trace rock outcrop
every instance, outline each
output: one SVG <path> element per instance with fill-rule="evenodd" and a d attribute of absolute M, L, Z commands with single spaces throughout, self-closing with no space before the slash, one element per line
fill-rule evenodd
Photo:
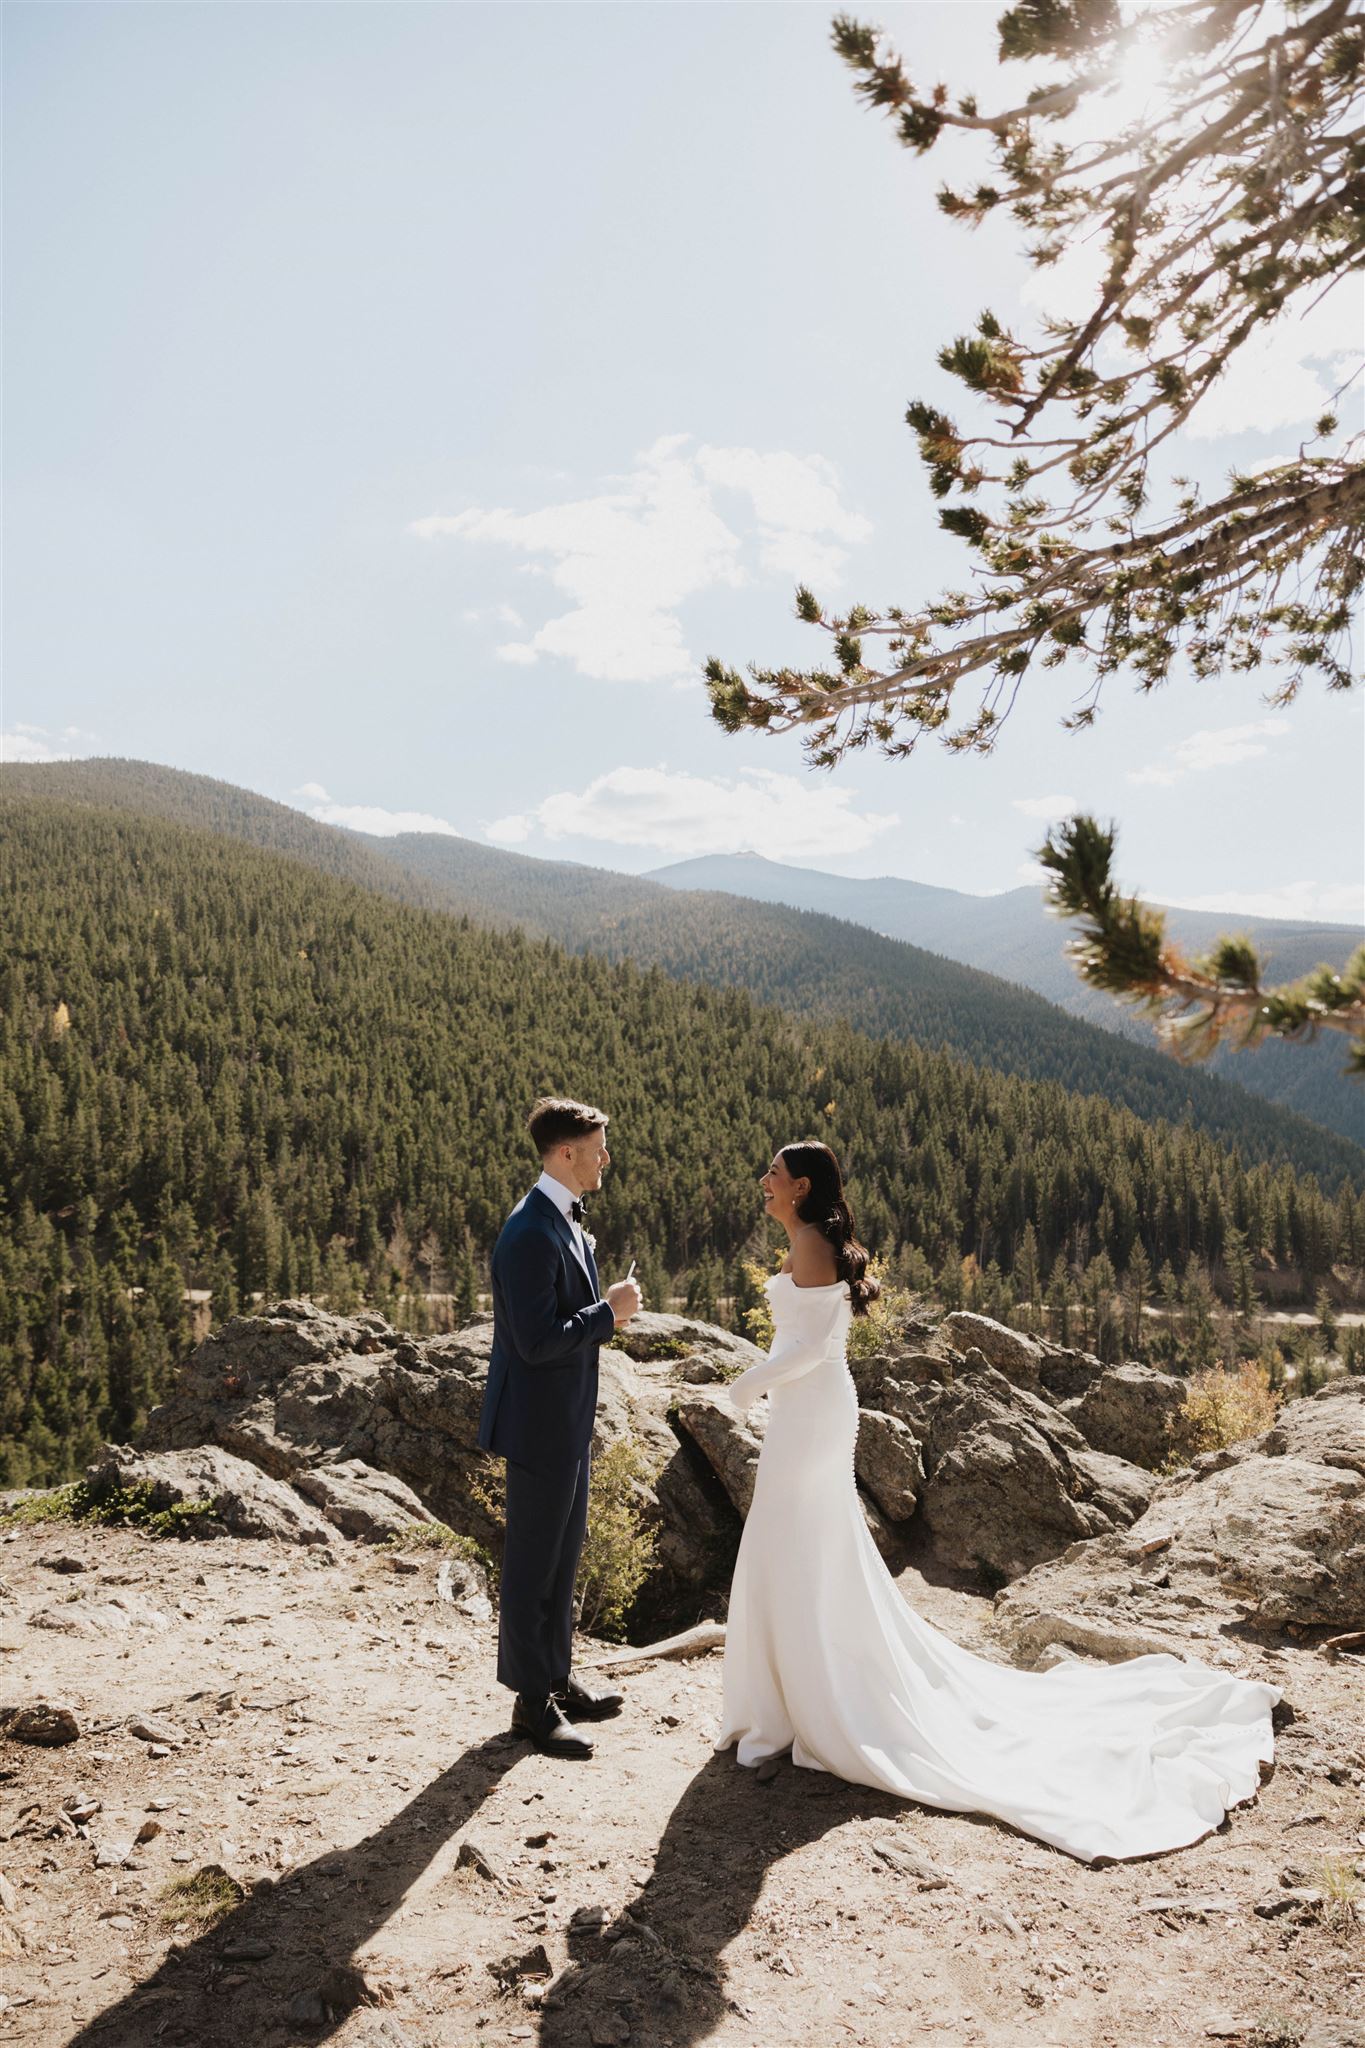
<path fill-rule="evenodd" d="M 1102 1370 L 1079 1397 L 1061 1401 L 1060 1411 L 1075 1425 L 1092 1448 L 1150 1469 L 1159 1468 L 1172 1448 L 1174 1425 L 1186 1395 L 1185 1381 L 1134 1361 Z"/>
<path fill-rule="evenodd" d="M 287 1301 L 226 1324 L 191 1354 L 169 1399 L 151 1414 L 142 1438 L 143 1451 L 164 1455 L 210 1444 L 277 1483 L 298 1511 L 326 1529 L 373 1541 L 416 1521 L 435 1518 L 491 1547 L 499 1536 L 488 1498 L 496 1496 L 501 1472 L 476 1446 L 492 1333 L 491 1316 L 477 1316 L 455 1334 L 416 1340 L 396 1332 L 379 1315 L 335 1316 L 306 1301 Z M 646 1515 L 656 1536 L 656 1567 L 644 1599 L 653 1612 L 696 1607 L 726 1584 L 748 1498 L 739 1475 L 744 1460 L 729 1443 L 721 1402 L 706 1390 L 759 1358 L 746 1340 L 684 1317 L 643 1315 L 601 1357 L 596 1447 L 627 1438 L 635 1445 L 646 1477 Z M 697 1403 L 697 1432 L 686 1429 L 679 1412 Z M 757 1438 L 748 1438 L 756 1465 Z"/>
<path fill-rule="evenodd" d="M 372 1543 L 392 1539 L 421 1524 L 435 1525 L 436 1519 L 408 1485 L 390 1473 L 378 1471 L 354 1458 L 296 1472 L 291 1482 L 294 1489 L 317 1508 L 329 1523 L 347 1537 Z"/>
<path fill-rule="evenodd" d="M 752 1501 L 766 1418 L 763 1414 L 738 1417 L 722 1396 L 697 1394 L 679 1401 L 673 1411 L 681 1428 L 704 1455 L 739 1515 L 746 1518 Z"/>
<path fill-rule="evenodd" d="M 921 1445 L 925 1475 L 919 1505 L 940 1559 L 953 1566 L 988 1570 L 1012 1580 L 1077 1541 L 1127 1525 L 1146 1509 L 1155 1482 L 1140 1468 L 1092 1449 L 1076 1427 L 1044 1398 L 1010 1381 L 974 1349 L 960 1363 L 951 1384 L 885 1387 L 887 1406 L 906 1423 Z"/>
<path fill-rule="evenodd" d="M 1029 1589 L 998 1613 L 1022 1657 L 1157 1640 L 1194 1606 L 1216 1628 L 1231 1619 L 1358 1626 L 1365 1606 L 1361 1492 L 1365 1490 L 1364 1381 L 1347 1380 L 1290 1405 L 1263 1439 L 1206 1457 L 1170 1480 L 1157 1478 L 1184 1383 L 1137 1364 L 1112 1366 L 1007 1329 L 989 1318 L 959 1313 L 915 1335 L 920 1347 L 853 1361 L 861 1413 L 855 1468 L 869 1529 L 893 1562 L 911 1524 L 926 1531 L 941 1562 Z M 371 1312 L 344 1318 L 295 1300 L 231 1322 L 192 1353 L 170 1398 L 151 1415 L 139 1450 L 108 1450 L 94 1469 L 97 1484 L 148 1483 L 157 1504 L 202 1503 L 202 1526 L 314 1543 L 385 1539 L 433 1518 L 496 1548 L 498 1467 L 476 1448 L 492 1320 L 482 1314 L 455 1334 L 414 1341 Z M 655 1566 L 640 1603 L 650 1620 L 702 1613 L 723 1597 L 756 1476 L 767 1405 L 736 1418 L 720 1386 L 760 1355 L 746 1340 L 688 1318 L 645 1314 L 602 1354 L 596 1448 L 628 1439 L 640 1459 L 643 1511 L 655 1537 Z M 1131 1613 L 1123 1589 L 1133 1579 L 1145 1597 Z"/>
<path fill-rule="evenodd" d="M 120 1490 L 146 1489 L 146 1510 L 155 1515 L 186 1507 L 199 1510 L 182 1525 L 192 1534 L 274 1538 L 296 1543 L 328 1545 L 336 1533 L 332 1525 L 296 1492 L 242 1458 L 209 1444 L 161 1453 L 108 1444 L 88 1469 L 85 1479 L 96 1501 L 108 1501 Z"/>
<path fill-rule="evenodd" d="M 854 1470 L 859 1484 L 869 1493 L 883 1514 L 893 1522 L 905 1521 L 915 1512 L 924 1478 L 924 1467 L 920 1444 L 904 1417 L 874 1408 L 860 1409 Z"/>
<path fill-rule="evenodd" d="M 1036 1340 L 988 1317 L 973 1312 L 957 1311 L 945 1316 L 939 1332 L 940 1340 L 962 1354 L 978 1351 L 994 1369 L 1016 1385 L 1036 1394 L 1042 1391 L 1040 1372 L 1045 1356 L 1044 1347 Z"/>
<path fill-rule="evenodd" d="M 1289 1405 L 1273 1429 L 1257 1439 L 1207 1456 L 1157 1486 L 1149 1509 L 1128 1528 L 1076 1544 L 997 1594 L 992 1627 L 1020 1663 L 1039 1663 L 1054 1646 L 1118 1659 L 1157 1647 L 1188 1650 L 1192 1637 L 1214 1661 L 1236 1661 L 1235 1638 L 1247 1628 L 1329 1627 L 1343 1631 L 1365 1628 L 1365 1380 L 1346 1378 Z"/>

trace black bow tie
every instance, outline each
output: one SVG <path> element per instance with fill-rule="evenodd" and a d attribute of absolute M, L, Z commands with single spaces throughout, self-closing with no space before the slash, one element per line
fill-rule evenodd
<path fill-rule="evenodd" d="M 573 1221 L 581 1224 L 584 1213 L 584 1206 L 582 1200 L 574 1199 L 571 1204 L 569 1213 Z"/>

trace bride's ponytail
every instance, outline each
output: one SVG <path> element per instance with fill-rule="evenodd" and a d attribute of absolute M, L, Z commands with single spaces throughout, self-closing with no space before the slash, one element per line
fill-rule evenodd
<path fill-rule="evenodd" d="M 812 1190 L 796 1209 L 803 1222 L 815 1223 L 835 1251 L 837 1278 L 847 1283 L 855 1316 L 864 1316 L 881 1291 L 878 1281 L 868 1273 L 869 1253 L 857 1240 L 853 1215 L 845 1197 L 842 1174 L 835 1153 L 819 1140 L 782 1147 L 780 1154 L 789 1172 L 796 1178 L 809 1178 Z"/>

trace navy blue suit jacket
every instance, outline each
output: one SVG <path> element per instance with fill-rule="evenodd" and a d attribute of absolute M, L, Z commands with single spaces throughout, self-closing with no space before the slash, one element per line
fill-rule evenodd
<path fill-rule="evenodd" d="M 599 1296 L 593 1253 L 585 1247 L 589 1273 L 578 1260 L 569 1223 L 544 1192 L 534 1188 L 511 1212 L 494 1247 L 491 1264 L 494 1335 L 478 1437 L 479 1446 L 535 1471 L 549 1473 L 574 1467 L 586 1453 L 591 1441 L 597 1401 L 599 1349 L 616 1327 L 611 1305 Z"/>

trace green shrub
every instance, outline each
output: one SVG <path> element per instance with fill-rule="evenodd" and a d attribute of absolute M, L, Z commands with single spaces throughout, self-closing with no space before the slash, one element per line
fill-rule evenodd
<path fill-rule="evenodd" d="M 0 1511 L 0 1524 L 24 1526 L 59 1521 L 102 1525 L 140 1527 L 157 1536 L 193 1534 L 196 1523 L 212 1513 L 213 1503 L 208 1500 L 184 1500 L 159 1509 L 153 1506 L 154 1486 L 146 1480 L 129 1487 L 116 1486 L 95 1493 L 84 1479 Z"/>
<path fill-rule="evenodd" d="M 78 1488 L 74 1482 L 63 1486 L 38 1493 L 0 1508 L 0 1526 L 9 1527 L 34 1526 L 77 1519 L 74 1503 Z"/>
<path fill-rule="evenodd" d="M 629 1609 L 654 1562 L 658 1533 L 644 1526 L 641 1493 L 651 1476 L 639 1451 L 629 1438 L 609 1444 L 593 1461 L 590 1479 L 588 1525 L 578 1576 L 579 1623 L 584 1632 L 619 1637 Z"/>
<path fill-rule="evenodd" d="M 381 1541 L 376 1547 L 381 1551 L 411 1552 L 416 1551 L 439 1552 L 477 1565 L 486 1573 L 493 1573 L 493 1561 L 489 1553 L 471 1537 L 457 1533 L 442 1521 L 429 1522 L 415 1522 Z"/>
<path fill-rule="evenodd" d="M 885 1351 L 902 1336 L 906 1318 L 913 1304 L 913 1295 L 908 1288 L 891 1283 L 882 1260 L 874 1257 L 869 1263 L 868 1274 L 880 1282 L 882 1290 L 865 1317 L 854 1317 L 849 1331 L 847 1350 L 850 1359 L 863 1359 Z"/>

